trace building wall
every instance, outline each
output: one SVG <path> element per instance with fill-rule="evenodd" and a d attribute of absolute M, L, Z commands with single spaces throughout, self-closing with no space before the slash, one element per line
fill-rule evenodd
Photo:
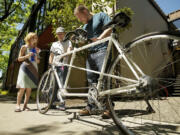
<path fill-rule="evenodd" d="M 119 8 L 128 7 L 132 9 L 134 13 L 134 14 L 132 17 L 132 27 L 128 30 L 124 32 L 120 35 L 120 39 L 125 43 L 129 42 L 130 41 L 143 34 L 151 32 L 159 31 L 163 31 L 168 30 L 168 27 L 166 22 L 157 11 L 150 3 L 149 0 L 117 0 L 116 8 L 119 9 Z"/>
<path fill-rule="evenodd" d="M 128 7 L 132 9 L 134 13 L 131 23 L 132 23 L 132 27 L 125 31 L 119 34 L 119 38 L 120 40 L 124 45 L 141 35 L 152 32 L 161 31 L 167 31 L 168 29 L 168 24 L 160 14 L 152 5 L 149 1 L 150 0 L 117 0 L 116 7 L 117 9 L 125 7 Z M 169 57 L 170 55 L 168 47 L 168 43 L 167 39 L 166 41 L 158 40 L 160 41 L 145 43 L 149 45 L 138 45 L 140 46 L 134 48 L 129 55 L 129 57 L 133 59 L 146 73 L 151 74 L 154 70 L 159 68 L 166 64 L 170 60 Z M 127 74 L 127 68 L 126 70 L 122 68 L 121 74 L 122 73 Z"/>

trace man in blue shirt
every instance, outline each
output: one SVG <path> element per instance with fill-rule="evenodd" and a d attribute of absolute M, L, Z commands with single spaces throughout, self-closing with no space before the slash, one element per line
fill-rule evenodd
<path fill-rule="evenodd" d="M 75 16 L 83 23 L 84 23 L 83 29 L 87 31 L 88 35 L 88 38 L 92 40 L 94 42 L 98 40 L 100 40 L 110 35 L 112 31 L 111 27 L 103 31 L 102 28 L 105 25 L 111 21 L 110 17 L 106 14 L 102 12 L 92 15 L 89 11 L 84 5 L 79 5 L 81 6 L 76 7 L 74 11 Z M 106 42 L 90 48 L 88 50 L 88 56 L 86 62 L 86 68 L 89 69 L 98 71 L 102 71 L 101 70 L 103 63 L 104 58 L 106 54 L 106 50 L 107 48 L 108 42 Z M 100 76 L 91 72 L 87 72 L 87 75 L 88 85 L 92 85 L 92 83 L 97 83 L 99 77 Z M 87 107 L 79 112 L 81 116 L 82 115 L 88 115 L 92 114 L 93 107 L 94 108 L 96 107 L 89 103 L 88 103 Z M 104 118 L 108 118 L 109 116 L 109 111 L 105 111 L 103 115 Z"/>

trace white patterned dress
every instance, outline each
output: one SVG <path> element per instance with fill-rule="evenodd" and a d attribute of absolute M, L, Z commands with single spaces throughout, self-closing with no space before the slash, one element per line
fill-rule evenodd
<path fill-rule="evenodd" d="M 37 64 L 35 60 L 33 61 L 31 60 L 31 56 L 28 60 L 27 58 L 24 62 L 23 61 L 19 69 L 19 73 L 18 75 L 16 88 L 37 88 L 38 83 L 39 79 L 38 74 L 38 68 Z M 26 48 L 27 48 L 25 52 L 25 55 L 29 53 L 31 48 L 29 48 L 26 44 Z"/>

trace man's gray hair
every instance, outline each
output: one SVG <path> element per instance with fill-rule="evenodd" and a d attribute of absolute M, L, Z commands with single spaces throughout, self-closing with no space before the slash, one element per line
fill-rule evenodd
<path fill-rule="evenodd" d="M 86 6 L 82 5 L 77 6 L 74 10 L 74 14 L 76 14 L 80 12 L 81 13 L 85 10 L 89 12 L 89 10 Z"/>

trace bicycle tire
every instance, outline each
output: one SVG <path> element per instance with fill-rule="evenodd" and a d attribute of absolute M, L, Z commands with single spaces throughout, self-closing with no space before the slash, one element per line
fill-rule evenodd
<path fill-rule="evenodd" d="M 52 104 L 55 94 L 55 78 L 54 74 L 50 71 L 50 73 L 49 70 L 45 72 L 41 78 L 39 83 L 37 91 L 37 95 L 36 99 L 37 107 L 38 111 L 42 114 L 44 114 L 48 111 Z"/>
<path fill-rule="evenodd" d="M 153 32 L 145 34 L 142 35 L 136 38 L 130 42 L 125 45 L 125 48 L 131 48 L 132 45 L 139 40 L 143 39 L 144 38 L 156 35 L 166 35 L 171 36 L 172 35 L 178 37 L 180 37 L 180 32 L 172 31 L 162 31 L 160 32 Z"/>
<path fill-rule="evenodd" d="M 180 127 L 180 105 L 177 103 L 180 101 L 180 97 L 176 97 L 172 95 L 171 91 L 170 91 L 177 80 L 176 78 L 177 76 L 176 74 L 172 74 L 174 64 L 180 63 L 180 58 L 173 61 L 171 54 L 167 54 L 167 56 L 163 56 L 158 50 L 165 44 L 167 45 L 165 48 L 169 49 L 167 48 L 169 40 L 180 40 L 180 33 L 164 32 L 155 32 L 140 37 L 125 45 L 125 55 L 131 60 L 135 61 L 140 68 L 144 70 L 145 74 L 151 77 L 158 82 L 154 88 L 152 93 L 149 92 L 137 94 L 138 93 L 130 93 L 114 95 L 107 95 L 107 105 L 111 113 L 113 121 L 116 125 L 125 135 L 138 134 L 152 134 L 175 133 L 180 131 L 173 130 Z M 117 56 L 113 61 L 108 71 L 109 74 L 112 74 L 127 77 L 132 77 L 132 79 L 136 79 L 133 74 L 129 74 L 130 70 L 125 62 L 121 58 Z M 111 78 L 109 77 L 106 84 L 105 88 L 108 89 L 118 88 L 123 86 L 127 86 L 133 84 L 128 82 Z M 159 64 L 159 59 L 152 54 L 150 55 L 151 52 L 158 53 L 157 55 L 162 57 L 169 58 L 162 62 L 163 65 Z M 146 49 L 151 49 L 151 47 L 154 49 L 148 52 Z M 154 70 L 157 65 L 158 70 Z M 143 64 L 149 64 L 150 67 Z M 142 54 L 147 55 L 143 57 Z M 138 60 L 134 60 L 137 58 L 138 56 Z M 164 109 L 166 106 L 167 110 Z M 172 114 L 170 116 L 167 114 Z M 154 60 L 154 63 L 151 61 Z M 140 57 L 142 60 L 141 62 Z M 172 129 L 169 128 L 172 127 Z"/>

